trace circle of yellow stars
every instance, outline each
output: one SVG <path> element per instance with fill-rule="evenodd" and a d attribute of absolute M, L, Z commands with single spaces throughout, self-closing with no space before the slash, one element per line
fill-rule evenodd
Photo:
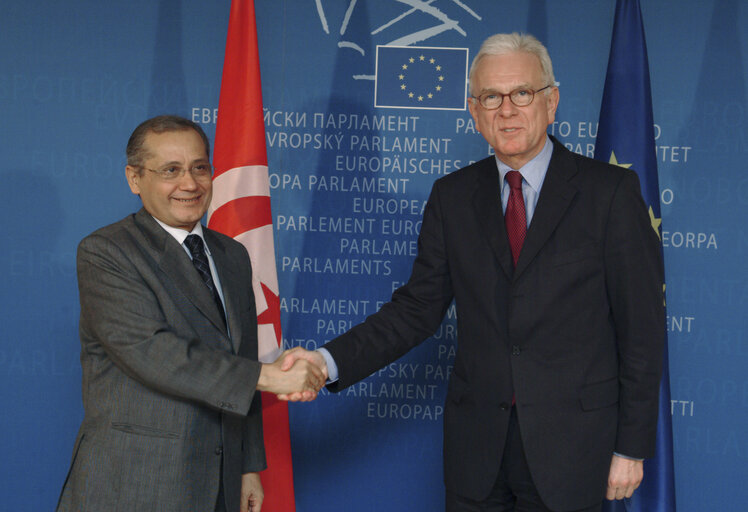
<path fill-rule="evenodd" d="M 433 98 L 436 94 L 442 90 L 441 82 L 444 82 L 445 77 L 442 71 L 442 66 L 438 64 L 434 58 L 428 58 L 422 54 L 417 57 L 410 57 L 406 63 L 402 64 L 400 73 L 398 76 L 399 81 L 402 82 L 399 87 L 411 99 L 416 99 L 419 103 Z M 422 91 L 414 91 L 409 88 L 406 82 L 406 72 L 417 63 L 426 63 L 430 66 L 437 72 L 436 79 L 436 85 L 432 90 Z"/>

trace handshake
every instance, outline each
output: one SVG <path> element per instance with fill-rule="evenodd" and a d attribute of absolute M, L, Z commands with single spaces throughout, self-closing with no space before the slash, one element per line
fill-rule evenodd
<path fill-rule="evenodd" d="M 315 399 L 319 390 L 324 386 L 328 376 L 327 366 L 324 357 L 318 352 L 308 351 L 300 347 L 296 347 L 282 353 L 273 363 L 263 364 L 256 388 L 261 391 L 271 392 L 277 395 L 280 400 L 291 401 L 310 401 Z"/>

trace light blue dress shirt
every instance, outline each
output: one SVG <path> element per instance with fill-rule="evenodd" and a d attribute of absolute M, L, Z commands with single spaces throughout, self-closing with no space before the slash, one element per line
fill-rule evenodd
<path fill-rule="evenodd" d="M 546 142 L 541 151 L 531 160 L 519 169 L 513 169 L 504 163 L 496 156 L 496 162 L 499 170 L 501 191 L 502 208 L 502 212 L 506 211 L 508 200 L 510 193 L 510 186 L 505 180 L 505 176 L 509 171 L 514 170 L 519 171 L 523 178 L 522 185 L 523 197 L 525 205 L 527 224 L 529 228 L 537 203 L 538 199 L 547 171 L 553 151 L 553 144 L 546 135 Z"/>

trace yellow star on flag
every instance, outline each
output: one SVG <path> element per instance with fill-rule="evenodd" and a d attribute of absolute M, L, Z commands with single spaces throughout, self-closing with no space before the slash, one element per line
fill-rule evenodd
<path fill-rule="evenodd" d="M 653 211 L 653 209 L 650 205 L 649 210 L 649 215 L 652 227 L 655 231 L 658 237 L 661 241 L 661 237 L 659 229 L 661 226 L 661 222 L 662 222 L 661 218 L 656 218 Z"/>
<path fill-rule="evenodd" d="M 619 163 L 618 162 L 614 152 L 612 150 L 611 152 L 611 156 L 609 162 L 611 164 L 619 166 L 627 169 L 631 167 L 632 164 L 630 163 L 627 164 Z"/>

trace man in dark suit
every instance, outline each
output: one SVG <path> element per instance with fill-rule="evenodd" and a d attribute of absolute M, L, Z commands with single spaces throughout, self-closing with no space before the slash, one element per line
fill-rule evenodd
<path fill-rule="evenodd" d="M 270 365 L 257 362 L 257 326 L 249 257 L 244 246 L 199 224 L 211 201 L 212 179 L 208 141 L 200 126 L 176 116 L 159 116 L 137 126 L 128 143 L 126 175 L 131 191 L 139 195 L 144 206 L 139 212 L 91 234 L 80 243 L 77 260 L 81 310 L 80 325 L 83 403 L 86 412 L 75 443 L 71 467 L 61 494 L 58 510 L 108 512 L 260 511 L 263 495 L 259 472 L 266 467 L 259 390 L 277 393 L 300 392 L 303 399 L 311 399 L 324 381 L 323 373 L 312 364 L 296 365 L 287 373 L 280 371 L 280 360 Z"/>
<path fill-rule="evenodd" d="M 642 200 L 635 172 L 573 154 L 545 132 L 554 119 L 559 97 L 548 52 L 533 36 L 501 33 L 485 41 L 470 70 L 470 111 L 477 127 L 496 154 L 436 181 L 425 209 L 417 254 L 409 281 L 373 316 L 312 354 L 295 348 L 285 363 L 304 357 L 329 370 L 332 391 L 339 391 L 406 353 L 436 330 L 453 298 L 458 312 L 458 347 L 448 387 L 444 417 L 444 466 L 447 511 L 599 511 L 603 500 L 630 497 L 643 478 L 642 458 L 653 456 L 664 329 L 663 273 L 658 240 Z"/>

